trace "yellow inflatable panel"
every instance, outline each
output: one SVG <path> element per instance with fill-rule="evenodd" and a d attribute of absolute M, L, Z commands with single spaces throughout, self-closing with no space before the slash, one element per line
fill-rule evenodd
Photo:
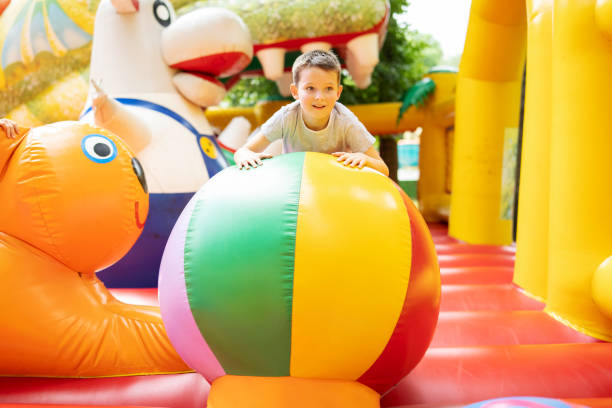
<path fill-rule="evenodd" d="M 290 373 L 292 377 L 358 379 L 380 355 L 396 325 L 404 302 L 411 266 L 411 254 L 405 251 L 411 247 L 410 221 L 401 196 L 395 188 L 388 188 L 393 182 L 374 171 L 366 177 L 356 169 L 349 171 L 327 154 L 306 155 L 300 195 L 300 211 L 298 215 L 296 238 Z M 346 208 L 344 196 L 348 195 L 372 195 L 381 198 L 375 203 L 371 200 L 353 200 L 351 207 Z M 363 228 L 363 214 L 374 211 L 382 215 L 376 219 L 376 225 Z M 378 236 L 369 238 L 368 242 L 381 242 L 376 248 L 365 245 L 362 236 L 364 229 Z M 322 229 L 335 230 L 334 243 L 321 242 L 318 237 L 327 235 Z M 321 191 L 308 187 L 323 184 L 330 186 L 324 195 L 317 196 Z M 334 254 L 347 252 L 355 254 L 351 259 L 337 259 Z M 359 321 L 346 320 L 346 315 L 359 316 Z M 333 172 L 330 167 L 326 162 L 334 160 Z M 359 174 L 359 184 L 351 180 Z M 394 241 L 387 240 L 389 236 L 400 237 Z M 350 251 L 343 251 L 340 247 L 348 247 Z M 340 226 L 353 226 L 344 230 Z M 364 296 L 353 296 L 357 292 Z"/>
<path fill-rule="evenodd" d="M 473 244 L 505 245 L 512 242 L 511 218 L 503 215 L 501 198 L 502 186 L 502 167 L 504 151 L 504 140 L 507 134 L 516 132 L 519 120 L 520 95 L 526 36 L 525 3 L 520 1 L 499 3 L 486 0 L 474 0 L 470 17 L 465 50 L 461 61 L 458 81 L 455 135 L 453 159 L 452 191 L 449 227 L 449 235 Z"/>
<path fill-rule="evenodd" d="M 459 103 L 457 107 L 457 120 L 453 158 L 454 165 L 452 178 L 451 213 L 449 225 L 449 235 L 473 244 L 505 245 L 512 242 L 512 219 L 501 219 L 502 157 L 506 129 L 516 129 L 518 124 L 520 100 L 520 83 L 516 81 L 512 82 L 493 82 L 462 78 L 458 94 Z M 505 101 L 497 104 L 493 101 Z"/>
<path fill-rule="evenodd" d="M 460 64 L 460 78 L 467 77 L 478 80 L 496 82 L 510 82 L 519 79 L 523 69 L 526 36 L 525 7 L 525 1 L 517 1 L 497 2 L 489 0 L 473 0 L 469 23 L 465 49 Z"/>
<path fill-rule="evenodd" d="M 224 129 L 230 122 L 233 118 L 241 116 L 246 118 L 251 123 L 251 129 L 254 129 L 261 124 L 257 120 L 254 109 L 249 107 L 232 107 L 228 108 L 210 107 L 205 110 L 205 115 L 211 126 L 221 129 Z"/>
<path fill-rule="evenodd" d="M 550 168 L 550 203 L 548 296 L 547 311 L 586 333 L 612 342 L 612 320 L 603 313 L 592 298 L 593 275 L 604 260 L 612 254 L 612 216 L 610 211 L 612 200 L 612 162 L 609 155 L 612 150 L 612 123 L 611 119 L 612 99 L 608 90 L 612 89 L 612 40 L 599 28 L 596 14 L 605 1 L 590 0 L 577 2 L 555 2 L 553 24 L 552 126 L 551 133 L 554 143 L 551 149 Z M 612 287 L 603 288 L 611 297 Z"/>
<path fill-rule="evenodd" d="M 552 76 L 552 28 L 553 0 L 534 1 L 535 6 L 528 7 L 528 34 L 527 75 L 528 81 L 526 85 L 521 164 L 521 173 L 519 193 L 517 235 L 517 246 L 514 282 L 534 297 L 545 300 L 547 296 L 548 275 L 549 199 L 551 132 Z"/>

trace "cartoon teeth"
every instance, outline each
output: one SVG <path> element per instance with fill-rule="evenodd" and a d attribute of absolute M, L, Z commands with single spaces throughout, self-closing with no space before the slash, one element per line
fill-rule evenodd
<path fill-rule="evenodd" d="M 292 83 L 293 79 L 292 74 L 290 71 L 285 71 L 287 72 L 283 72 L 282 76 L 278 79 L 275 81 L 280 94 L 284 97 L 288 97 L 291 96 L 290 85 Z"/>
<path fill-rule="evenodd" d="M 373 68 L 379 61 L 379 37 L 377 33 L 371 33 L 359 36 L 347 42 L 347 47 L 353 56 L 354 55 L 357 61 L 358 65 Z"/>
<path fill-rule="evenodd" d="M 184 97 L 197 105 L 204 107 L 213 106 L 219 104 L 225 95 L 226 90 L 223 84 L 214 78 L 204 75 L 200 75 L 183 72 L 178 72 L 173 78 L 173 83 L 175 86 Z"/>
<path fill-rule="evenodd" d="M 346 62 L 347 68 L 353 79 L 359 88 L 366 88 L 371 82 L 371 75 L 376 65 L 379 61 L 379 38 L 377 33 L 370 33 L 354 38 L 347 43 L 347 49 Z"/>
<path fill-rule="evenodd" d="M 282 77 L 284 70 L 284 60 L 286 51 L 284 48 L 274 47 L 259 50 L 256 55 L 262 65 L 264 76 L 270 80 L 276 80 Z"/>

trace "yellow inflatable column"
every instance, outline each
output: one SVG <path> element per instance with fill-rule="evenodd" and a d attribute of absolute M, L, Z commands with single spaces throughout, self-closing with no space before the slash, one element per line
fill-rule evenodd
<path fill-rule="evenodd" d="M 526 38 L 526 17 L 525 0 L 500 1 L 490 0 L 473 0 L 465 48 L 460 65 L 457 94 L 456 119 L 456 130 L 454 148 L 452 186 L 449 232 L 451 236 L 475 244 L 507 244 L 511 242 L 512 218 L 502 219 L 501 187 L 502 181 L 502 164 L 505 136 L 516 134 L 519 119 L 520 97 Z"/>
<path fill-rule="evenodd" d="M 445 221 L 448 219 L 448 211 L 450 200 L 450 196 L 446 189 L 446 129 L 435 122 L 431 112 L 428 110 L 423 127 L 423 131 L 421 138 L 419 153 L 419 167 L 420 173 L 417 188 L 419 205 L 419 209 L 426 220 L 430 222 Z"/>
<path fill-rule="evenodd" d="M 450 172 L 450 164 L 452 129 L 454 122 L 456 79 L 457 75 L 454 71 L 432 71 L 427 76 L 435 82 L 436 86 L 434 93 L 425 106 L 417 109 L 424 112 L 423 121 L 419 124 L 423 129 L 420 142 L 419 161 L 420 176 L 418 183 L 418 192 L 419 208 L 426 221 L 448 221 L 450 201 L 450 183 L 448 179 Z"/>
<path fill-rule="evenodd" d="M 611 280 L 593 278 L 597 269 L 612 253 L 612 72 L 612 24 L 610 0 L 556 1 L 554 5 L 553 34 L 553 86 L 552 133 L 550 187 L 550 233 L 548 303 L 547 311 L 586 333 L 612 342 L 612 320 L 599 310 L 592 297 L 592 285 L 611 284 Z M 612 297 L 612 287 L 598 289 L 599 294 L 602 290 Z M 597 300 L 603 305 L 602 299 Z"/>
<path fill-rule="evenodd" d="M 525 97 L 525 112 L 523 128 L 521 171 L 518 208 L 517 247 L 514 282 L 535 297 L 546 300 L 547 290 L 548 267 L 549 185 L 551 106 L 552 60 L 552 9 L 554 0 L 543 0 L 537 1 L 527 0 L 528 19 L 527 78 Z"/>

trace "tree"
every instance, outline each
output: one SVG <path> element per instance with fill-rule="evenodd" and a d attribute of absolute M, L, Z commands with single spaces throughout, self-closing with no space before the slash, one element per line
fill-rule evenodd
<path fill-rule="evenodd" d="M 235 85 L 231 89 L 226 95 L 224 99 L 221 103 L 221 106 L 241 106 L 245 107 L 254 106 L 257 102 L 274 97 L 281 97 L 275 82 L 269 80 L 262 76 L 255 77 L 243 78 Z"/>

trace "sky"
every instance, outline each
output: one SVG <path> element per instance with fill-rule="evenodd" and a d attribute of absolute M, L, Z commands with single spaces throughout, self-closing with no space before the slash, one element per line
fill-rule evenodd
<path fill-rule="evenodd" d="M 409 23 L 411 28 L 421 32 L 431 34 L 441 45 L 443 53 L 445 58 L 453 57 L 461 54 L 463 50 L 469 15 L 471 0 L 410 0 L 410 4 L 405 14 L 398 16 L 398 20 Z"/>

